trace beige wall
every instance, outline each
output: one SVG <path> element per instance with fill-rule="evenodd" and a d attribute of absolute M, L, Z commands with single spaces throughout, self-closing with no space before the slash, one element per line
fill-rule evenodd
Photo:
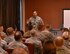
<path fill-rule="evenodd" d="M 23 13 L 22 11 L 23 17 L 22 15 L 23 18 L 22 25 L 23 23 L 22 27 L 23 25 L 23 30 L 25 33 L 25 0 L 22 0 L 23 3 L 22 4 L 23 7 L 22 8 Z"/>

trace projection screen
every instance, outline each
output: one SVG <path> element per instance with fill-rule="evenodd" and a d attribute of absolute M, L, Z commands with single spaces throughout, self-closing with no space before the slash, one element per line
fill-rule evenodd
<path fill-rule="evenodd" d="M 70 10 L 63 10 L 63 24 L 64 22 L 63 27 L 68 28 L 70 28 Z"/>

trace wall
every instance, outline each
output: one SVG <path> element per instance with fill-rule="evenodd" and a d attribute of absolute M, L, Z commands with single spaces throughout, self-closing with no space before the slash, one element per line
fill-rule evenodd
<path fill-rule="evenodd" d="M 41 16 L 45 24 L 47 24 L 47 23 L 52 25 L 53 28 L 60 28 L 62 24 L 62 9 L 66 8 L 70 8 L 70 0 L 25 0 L 25 19 L 27 23 L 27 19 L 28 20 L 31 15 L 32 17 L 32 12 L 33 10 L 37 10 L 39 15 L 40 16 Z"/>

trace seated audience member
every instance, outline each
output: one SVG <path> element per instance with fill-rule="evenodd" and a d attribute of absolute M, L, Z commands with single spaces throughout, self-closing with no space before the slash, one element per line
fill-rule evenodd
<path fill-rule="evenodd" d="M 1 48 L 6 49 L 7 47 L 7 42 L 2 39 L 0 35 L 0 47 L 3 47 Z"/>
<path fill-rule="evenodd" d="M 14 29 L 12 27 L 8 27 L 10 28 L 7 28 L 6 33 L 7 31 L 7 37 L 4 38 L 4 39 L 7 43 L 8 44 L 13 41 L 15 41 L 14 36 Z"/>
<path fill-rule="evenodd" d="M 3 25 L 0 25 L 0 33 L 3 40 L 6 36 L 7 36 L 5 32 L 3 32 L 4 28 Z"/>
<path fill-rule="evenodd" d="M 28 31 L 24 33 L 24 38 L 28 38 L 31 37 L 30 32 L 32 30 L 33 26 L 32 27 L 31 22 L 29 22 L 28 27 Z"/>
<path fill-rule="evenodd" d="M 42 41 L 49 39 L 50 39 L 54 40 L 54 36 L 50 31 L 51 27 L 48 23 L 45 27 L 45 29 L 41 32 L 44 36 L 44 40 Z"/>
<path fill-rule="evenodd" d="M 63 36 L 64 42 L 64 46 L 66 46 L 69 50 L 70 48 L 70 35 L 68 35 L 64 36 L 66 35 Z"/>
<path fill-rule="evenodd" d="M 22 47 L 23 48 L 28 52 L 28 50 L 27 46 L 23 44 L 22 39 L 21 35 L 22 36 L 21 32 L 17 31 L 14 35 L 15 41 L 9 43 L 8 45 L 8 49 L 13 49 L 18 47 Z"/>
<path fill-rule="evenodd" d="M 33 30 L 35 30 L 37 34 L 36 38 L 40 41 L 43 42 L 44 38 L 44 36 L 41 32 L 41 30 L 40 30 L 35 26 L 37 25 L 33 25 L 32 31 Z"/>
<path fill-rule="evenodd" d="M 28 53 L 24 48 L 18 47 L 20 48 L 15 48 L 12 53 L 13 54 L 28 54 Z"/>
<path fill-rule="evenodd" d="M 56 48 L 54 44 L 54 41 L 52 39 L 48 38 L 47 40 L 44 40 L 43 47 L 43 54 L 56 54 Z"/>
<path fill-rule="evenodd" d="M 34 54 L 42 54 L 42 45 L 41 41 L 38 40 L 36 36 L 37 36 L 37 31 L 33 29 L 29 32 L 31 33 L 31 37 L 27 39 L 26 39 L 25 43 L 29 43 L 34 44 L 35 49 L 34 50 Z"/>
<path fill-rule="evenodd" d="M 62 36 L 64 39 L 64 46 L 66 46 L 69 50 L 70 48 L 70 37 L 69 30 L 67 28 L 63 28 L 61 31 L 63 32 Z"/>
<path fill-rule="evenodd" d="M 61 29 L 62 33 L 62 36 L 66 36 L 66 38 L 69 34 L 69 32 L 68 28 L 63 28 Z"/>
<path fill-rule="evenodd" d="M 68 48 L 64 46 L 64 39 L 62 37 L 58 36 L 59 37 L 56 37 L 54 41 L 56 46 L 56 54 L 70 54 L 70 52 Z"/>

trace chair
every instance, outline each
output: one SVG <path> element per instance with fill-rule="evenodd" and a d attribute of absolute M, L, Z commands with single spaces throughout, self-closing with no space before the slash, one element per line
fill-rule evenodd
<path fill-rule="evenodd" d="M 7 49 L 5 50 L 9 53 L 7 54 L 11 54 L 13 50 L 14 49 Z"/>
<path fill-rule="evenodd" d="M 34 44 L 28 43 L 23 43 L 28 47 L 29 51 L 29 54 L 34 54 Z"/>

